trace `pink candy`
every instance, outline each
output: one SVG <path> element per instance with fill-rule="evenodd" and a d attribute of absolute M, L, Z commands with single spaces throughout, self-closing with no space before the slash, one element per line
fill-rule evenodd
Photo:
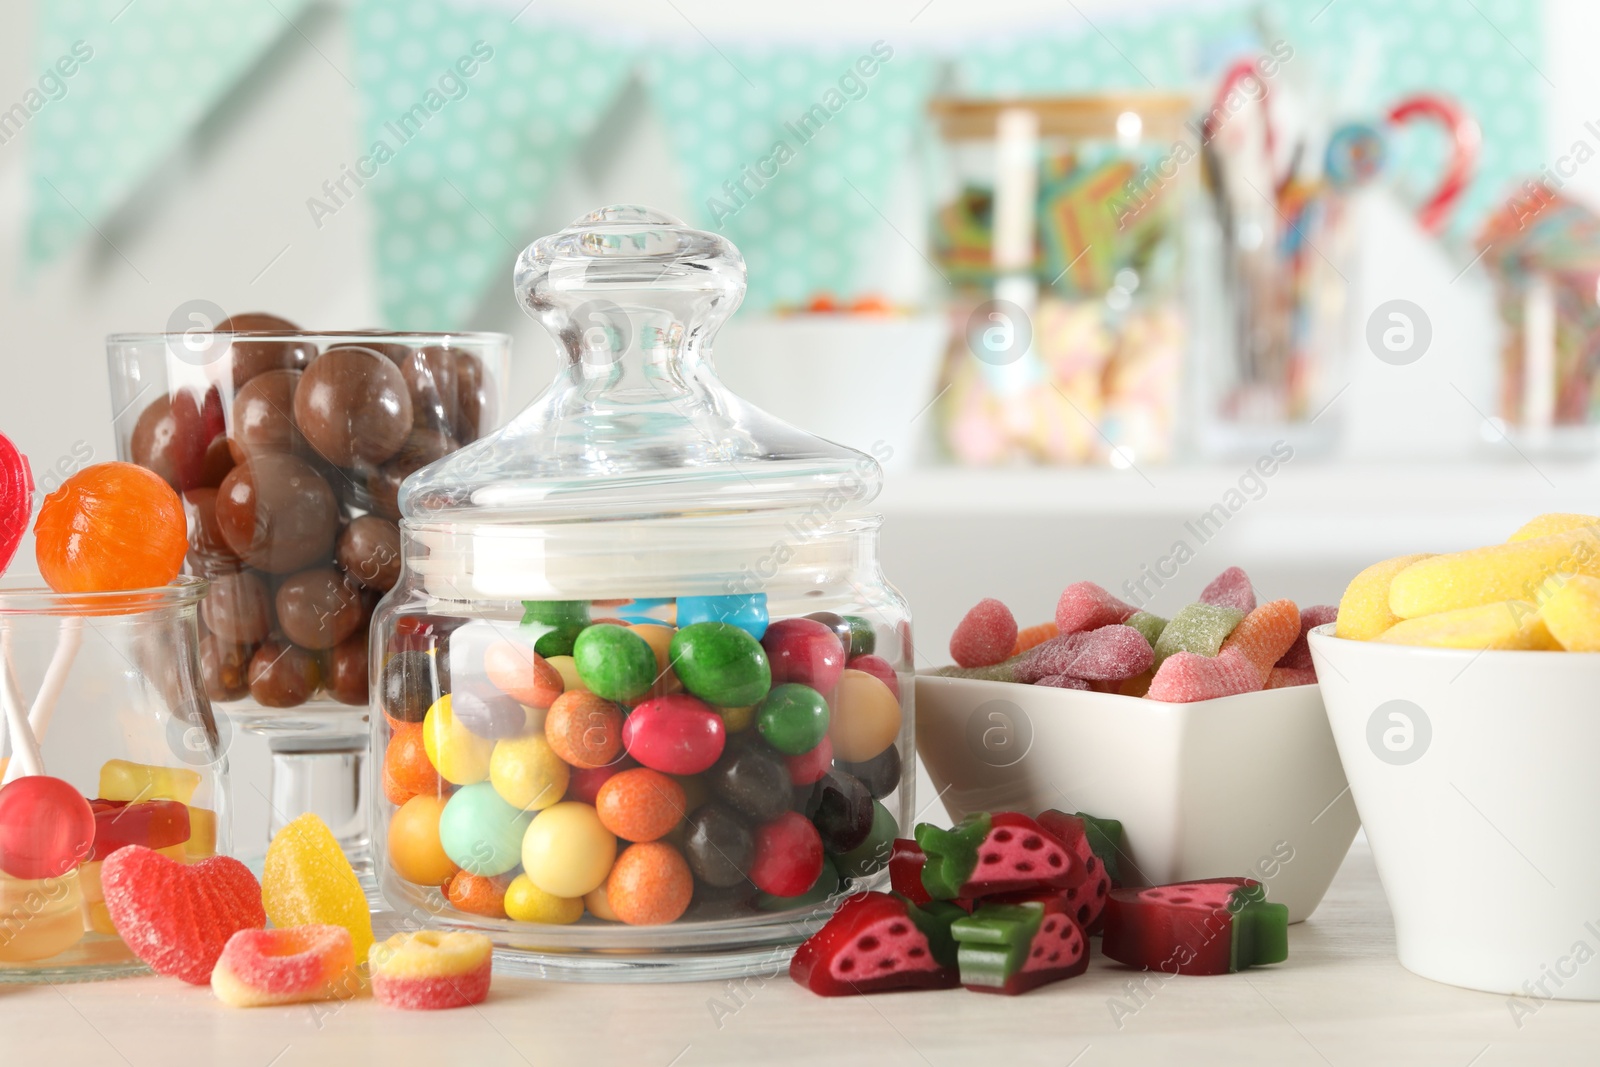
<path fill-rule="evenodd" d="M 1034 683 L 1051 676 L 1064 675 L 1088 681 L 1115 681 L 1131 677 L 1149 669 L 1153 660 L 1153 650 L 1143 636 L 1131 627 L 1113 624 L 1088 632 L 1072 633 L 1047 641 L 1026 653 L 1017 663 L 1015 677 L 1018 682 Z"/>
<path fill-rule="evenodd" d="M 1095 630 L 1105 626 L 1123 623 L 1138 610 L 1115 597 L 1095 583 L 1084 581 L 1069 585 L 1062 593 L 1056 606 L 1055 619 L 1061 635 L 1066 635 Z"/>
<path fill-rule="evenodd" d="M 1256 597 L 1247 574 L 1240 567 L 1234 566 L 1226 569 L 1204 588 L 1199 598 L 1201 603 L 1224 607 L 1232 607 L 1247 615 L 1257 607 Z"/>
<path fill-rule="evenodd" d="M 1307 633 L 1317 626 L 1336 621 L 1337 607 L 1329 605 L 1315 605 L 1301 611 L 1301 624 L 1298 638 L 1285 654 L 1278 660 L 1276 666 L 1281 668 L 1302 669 L 1309 669 L 1313 666 L 1308 646 Z M 1312 682 L 1316 681 L 1313 673 Z"/>
<path fill-rule="evenodd" d="M 1299 668 L 1286 668 L 1281 666 L 1272 668 L 1265 689 L 1275 689 L 1317 684 L 1318 679 L 1315 669 L 1311 667 Z"/>
<path fill-rule="evenodd" d="M 1017 625 L 1011 611 L 1001 601 L 986 597 L 968 612 L 955 629 L 950 642 L 950 652 L 957 665 L 968 668 L 990 666 L 1008 658 L 1017 636 Z"/>
<path fill-rule="evenodd" d="M 1214 658 L 1187 652 L 1177 652 L 1167 658 L 1155 675 L 1146 694 L 1148 698 L 1166 702 L 1185 703 L 1212 699 L 1260 690 L 1263 686 L 1261 675 L 1256 667 L 1242 651 L 1236 647 L 1225 650 Z"/>
<path fill-rule="evenodd" d="M 1039 678 L 1034 684 L 1040 686 L 1087 691 L 1095 687 L 1088 681 L 1065 674 L 1055 674 Z"/>

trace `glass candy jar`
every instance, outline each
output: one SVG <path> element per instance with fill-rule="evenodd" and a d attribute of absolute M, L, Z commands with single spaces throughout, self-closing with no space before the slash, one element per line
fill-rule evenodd
<path fill-rule="evenodd" d="M 374 771 L 383 798 L 373 824 L 382 895 L 406 919 L 488 932 L 507 962 L 546 976 L 596 979 L 709 978 L 777 969 L 844 892 L 883 883 L 891 843 L 912 821 L 912 651 L 908 609 L 876 561 L 879 518 L 858 513 L 881 487 L 877 460 L 790 427 L 728 393 L 713 372 L 710 341 L 744 294 L 744 262 L 729 241 L 650 210 L 619 206 L 594 213 L 523 251 L 514 278 L 521 304 L 557 338 L 563 361 L 556 381 L 504 429 L 414 474 L 401 488 L 402 576 L 373 619 Z"/>
<path fill-rule="evenodd" d="M 146 969 L 115 932 L 101 892 L 101 861 L 122 845 L 141 844 L 188 864 L 228 850 L 226 773 L 227 729 L 217 725 L 202 681 L 198 655 L 197 608 L 207 583 L 202 579 L 182 576 L 166 588 L 114 593 L 58 594 L 46 589 L 0 587 L 0 888 L 0 982 L 54 982 L 113 977 Z"/>

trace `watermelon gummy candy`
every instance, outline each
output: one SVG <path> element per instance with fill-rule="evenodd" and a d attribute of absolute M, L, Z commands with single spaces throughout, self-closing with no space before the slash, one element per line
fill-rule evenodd
<path fill-rule="evenodd" d="M 921 879 L 930 899 L 972 898 L 1045 887 L 1064 888 L 1083 879 L 1082 867 L 1062 845 L 1027 815 L 1013 812 L 983 813 L 972 813 L 949 831 L 926 823 L 916 826 L 914 838 L 926 857 Z"/>
<path fill-rule="evenodd" d="M 1264 680 L 1256 667 L 1237 647 L 1213 657 L 1185 652 L 1174 653 L 1157 671 L 1146 694 L 1149 699 L 1177 703 L 1195 702 L 1262 690 Z"/>
<path fill-rule="evenodd" d="M 926 861 L 926 856 L 914 840 L 897 838 L 893 842 L 889 864 L 892 890 L 917 905 L 925 905 L 932 899 L 923 885 L 921 878 Z"/>
<path fill-rule="evenodd" d="M 143 846 L 127 846 L 111 854 L 102 864 L 101 879 L 106 907 L 115 929 L 131 951 L 159 974 L 177 977 L 194 985 L 206 985 L 227 942 L 237 931 L 264 928 L 266 921 L 259 884 L 246 866 L 231 857 L 216 856 L 192 865 L 181 864 Z"/>
<path fill-rule="evenodd" d="M 1111 624 L 1093 631 L 1067 634 L 1045 642 L 1023 655 L 1014 672 L 1016 682 L 1034 683 L 1053 675 L 1068 675 L 1088 681 L 1118 681 L 1138 674 L 1151 667 L 1153 654 L 1150 645 L 1138 631 L 1120 624 Z"/>
<path fill-rule="evenodd" d="M 1287 959 L 1287 906 L 1265 902 L 1265 889 L 1260 883 L 1244 878 L 1220 878 L 1139 889 L 1113 890 L 1106 908 L 1102 949 L 1107 957 L 1132 967 L 1184 975 L 1220 975 Z"/>
<path fill-rule="evenodd" d="M 970 990 L 1015 995 L 1042 985 L 1083 974 L 1088 965 L 1088 941 L 1071 914 L 1073 909 L 1063 893 L 1040 892 L 1031 900 L 1011 899 L 1004 903 L 982 902 L 970 916 L 957 917 L 950 930 L 958 944 L 958 962 L 961 984 Z"/>
<path fill-rule="evenodd" d="M 1093 630 L 1109 625 L 1123 623 L 1138 610 L 1114 596 L 1095 583 L 1084 581 L 1069 585 L 1059 597 L 1055 613 L 1055 620 L 1060 634 L 1064 635 Z"/>
<path fill-rule="evenodd" d="M 950 643 L 950 653 L 957 665 L 966 668 L 992 666 L 1008 658 L 1017 638 L 1018 628 L 1013 614 L 1001 601 L 986 597 L 970 610 L 962 619 L 953 632 Z"/>
<path fill-rule="evenodd" d="M 958 984 L 955 966 L 956 948 L 950 932 L 952 923 L 966 914 L 955 905 L 937 900 L 920 907 L 898 896 L 875 892 L 850 895 L 822 928 L 798 947 L 791 961 L 790 975 L 797 983 L 822 996 L 862 994 L 904 989 L 949 988 Z"/>
<path fill-rule="evenodd" d="M 1280 599 L 1259 606 L 1244 617 L 1223 643 L 1222 651 L 1237 647 L 1256 667 L 1264 685 L 1272 668 L 1301 635 L 1300 612 L 1292 600 Z"/>
<path fill-rule="evenodd" d="M 1274 666 L 1280 668 L 1311 669 L 1313 664 L 1309 649 L 1307 634 L 1312 628 L 1329 623 L 1337 623 L 1338 608 L 1330 605 L 1316 605 L 1301 610 L 1299 637 L 1280 658 Z"/>
<path fill-rule="evenodd" d="M 219 1000 L 233 1007 L 268 1006 L 353 997 L 360 987 L 350 933 L 345 927 L 314 924 L 284 928 L 240 930 L 229 939 L 210 977 L 211 988 Z"/>
<path fill-rule="evenodd" d="M 1235 609 L 1243 615 L 1255 610 L 1257 602 L 1249 577 L 1241 568 L 1234 566 L 1226 569 L 1208 584 L 1199 596 L 1199 603 Z"/>
<path fill-rule="evenodd" d="M 1216 656 L 1227 638 L 1243 619 L 1244 613 L 1234 607 L 1210 605 L 1202 602 L 1187 605 L 1178 611 L 1163 630 L 1153 649 L 1154 665 L 1159 669 L 1167 658 L 1178 652 L 1186 652 L 1209 657 Z"/>
<path fill-rule="evenodd" d="M 1121 837 L 1121 824 L 1112 820 L 1097 820 L 1082 814 L 1069 814 L 1048 808 L 1037 817 L 1037 823 L 1077 858 L 1084 877 L 1078 882 L 1064 888 L 1063 896 L 1076 923 L 1085 931 L 1093 932 L 1103 911 L 1107 897 L 1113 886 L 1114 861 Z M 1096 838 L 1101 842 L 1112 842 L 1110 866 L 1096 848 Z M 1097 827 L 1097 834 L 1091 835 L 1091 825 Z"/>

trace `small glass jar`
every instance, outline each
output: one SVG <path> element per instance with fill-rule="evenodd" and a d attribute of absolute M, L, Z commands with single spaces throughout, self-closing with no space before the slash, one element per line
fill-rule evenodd
<path fill-rule="evenodd" d="M 951 286 L 951 335 L 937 407 L 941 445 L 952 460 L 966 465 L 1108 463 L 1119 467 L 1166 460 L 1172 451 L 1190 329 L 1186 312 L 1185 223 L 1191 214 L 1200 164 L 1181 136 L 1190 101 L 1177 94 L 1118 93 L 1010 100 L 938 98 L 931 105 L 942 139 L 931 241 L 937 270 Z"/>
<path fill-rule="evenodd" d="M 529 247 L 516 265 L 521 303 L 552 332 L 565 358 L 555 382 L 503 430 L 411 476 L 401 489 L 403 575 L 374 615 L 371 665 L 382 716 L 374 716 L 375 773 L 385 800 L 372 824 L 383 896 L 403 916 L 486 932 L 505 950 L 501 961 L 545 976 L 600 980 L 714 978 L 777 967 L 844 892 L 881 883 L 892 841 L 913 819 L 910 612 L 878 567 L 878 519 L 859 512 L 881 487 L 877 460 L 791 428 L 729 394 L 713 373 L 710 340 L 744 294 L 743 260 L 727 240 L 642 208 L 602 210 Z"/>
<path fill-rule="evenodd" d="M 100 891 L 100 865 L 106 855 L 125 844 L 144 844 L 185 863 L 229 851 L 226 761 L 230 733 L 215 720 L 200 674 L 196 610 L 207 585 L 202 578 L 182 577 L 166 588 L 114 593 L 58 594 L 46 589 L 0 587 L 0 851 L 0 982 L 54 982 L 116 977 L 146 969 L 115 933 Z"/>

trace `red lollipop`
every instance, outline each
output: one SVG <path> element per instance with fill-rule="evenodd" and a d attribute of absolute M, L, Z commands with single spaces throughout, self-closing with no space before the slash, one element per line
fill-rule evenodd
<path fill-rule="evenodd" d="M 96 831 L 95 818 L 89 802 L 68 783 L 55 777 L 35 775 L 18 778 L 0 788 L 0 870 L 14 878 L 34 880 L 58 877 L 78 867 L 91 853 Z"/>
<path fill-rule="evenodd" d="M 5 436 L 0 435 L 0 575 L 8 567 L 28 526 L 32 510 L 32 495 L 34 486 L 28 461 Z"/>

